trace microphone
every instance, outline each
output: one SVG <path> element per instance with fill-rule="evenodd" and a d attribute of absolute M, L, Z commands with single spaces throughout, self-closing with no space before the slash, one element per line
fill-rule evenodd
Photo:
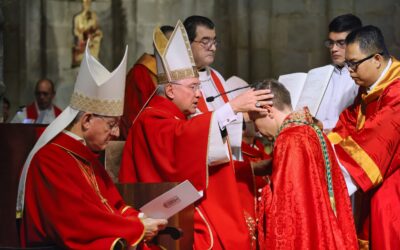
<path fill-rule="evenodd" d="M 215 96 L 211 96 L 206 98 L 206 102 L 213 102 L 215 99 L 216 98 L 220 96 L 225 95 L 227 94 L 241 89 L 253 87 L 254 84 L 250 84 L 247 86 L 241 87 L 230 90 L 219 94 Z"/>

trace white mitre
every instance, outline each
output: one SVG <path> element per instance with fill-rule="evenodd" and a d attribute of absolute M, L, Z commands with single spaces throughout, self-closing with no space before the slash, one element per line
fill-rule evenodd
<path fill-rule="evenodd" d="M 179 19 L 170 38 L 168 40 L 158 27 L 153 31 L 153 40 L 157 65 L 157 71 L 158 83 L 161 84 L 172 82 L 188 78 L 199 77 L 195 63 L 187 33 L 182 23 Z"/>
<path fill-rule="evenodd" d="M 47 127 L 29 154 L 23 168 L 19 183 L 16 210 L 16 217 L 21 219 L 24 206 L 25 183 L 30 163 L 36 152 L 66 128 L 75 118 L 80 111 L 88 112 L 105 116 L 121 116 L 123 113 L 123 109 L 125 85 L 127 58 L 127 47 L 124 56 L 120 64 L 113 72 L 109 72 L 96 58 L 91 55 L 87 45 L 85 52 L 79 71 L 69 106 L 51 123 Z"/>

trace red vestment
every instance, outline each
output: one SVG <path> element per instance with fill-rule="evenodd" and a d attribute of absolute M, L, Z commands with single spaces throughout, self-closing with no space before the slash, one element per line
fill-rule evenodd
<path fill-rule="evenodd" d="M 316 129 L 310 125 L 313 123 L 310 113 L 294 112 L 285 119 L 284 125 L 275 142 L 273 152 L 273 166 L 271 178 L 271 184 L 266 186 L 263 190 L 263 196 L 260 204 L 259 229 L 259 240 L 261 249 L 322 249 L 341 250 L 358 249 L 356 235 L 348 193 L 341 171 L 336 161 L 332 148 L 327 139 L 319 129 L 319 137 Z M 334 196 L 336 216 L 331 204 L 327 178 L 326 164 L 330 162 L 330 173 Z M 321 141 L 325 141 L 327 151 L 324 155 Z"/>
<path fill-rule="evenodd" d="M 68 249 L 111 249 L 119 240 L 123 239 L 130 245 L 135 245 L 143 238 L 144 228 L 137 216 L 137 211 L 130 207 L 125 205 L 115 186 L 94 153 L 80 142 L 65 134 L 61 133 L 36 153 L 31 162 L 26 181 L 25 207 L 22 219 L 21 230 L 21 246 L 36 246 L 55 245 Z"/>
<path fill-rule="evenodd" d="M 26 111 L 26 115 L 28 119 L 35 120 L 38 118 L 38 114 L 37 109 L 35 102 L 33 102 L 33 103 L 28 106 L 27 105 Z M 52 105 L 53 110 L 54 114 L 55 118 L 56 117 L 60 114 L 61 114 L 62 110 L 57 107 L 58 106 Z"/>
<path fill-rule="evenodd" d="M 251 164 L 252 162 L 256 162 L 263 160 L 270 159 L 269 155 L 265 153 L 264 146 L 261 142 L 257 141 L 253 147 L 246 143 L 247 142 L 242 141 L 241 148 L 243 156 L 243 161 L 234 161 L 235 168 L 235 172 L 238 188 L 240 198 L 243 209 L 246 222 L 249 232 L 250 238 L 251 236 L 252 249 L 257 249 L 256 231 L 257 225 L 256 221 L 257 215 L 257 199 L 259 194 L 258 189 L 263 188 L 267 183 L 264 178 L 259 176 L 255 176 Z"/>
<path fill-rule="evenodd" d="M 333 133 L 329 134 L 329 138 L 335 145 L 336 152 L 340 161 L 360 188 L 364 191 L 367 198 L 364 202 L 362 214 L 362 229 L 359 233 L 360 246 L 370 245 L 372 249 L 398 249 L 400 245 L 400 221 L 399 217 L 400 205 L 400 90 L 400 63 L 393 58 L 392 64 L 387 72 L 368 94 L 364 93 L 364 89 L 360 87 L 360 93 L 354 104 L 342 112 Z"/>
<path fill-rule="evenodd" d="M 194 220 L 195 225 L 194 244 L 194 249 L 207 249 L 211 246 L 215 249 L 249 249 L 250 244 L 246 227 L 244 223 L 243 212 L 240 206 L 234 172 L 229 163 L 211 167 L 207 166 L 207 154 L 210 125 L 212 118 L 212 113 L 208 112 L 194 117 L 188 120 L 175 104 L 163 97 L 155 96 L 150 102 L 148 107 L 142 112 L 130 131 L 125 145 L 119 178 L 121 183 L 132 182 L 180 182 L 188 179 L 199 190 L 204 190 L 204 197 L 196 205 Z"/>
<path fill-rule="evenodd" d="M 146 102 L 154 91 L 156 86 L 157 80 L 156 60 L 154 56 L 149 54 L 144 53 L 138 60 L 133 67 L 132 67 L 127 75 L 125 91 L 124 108 L 123 116 L 121 118 L 120 131 L 120 135 L 124 140 L 127 136 L 133 121 L 136 117 Z"/>

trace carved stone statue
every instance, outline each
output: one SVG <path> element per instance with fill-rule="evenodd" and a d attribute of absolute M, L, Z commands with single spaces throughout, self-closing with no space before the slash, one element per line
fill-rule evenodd
<path fill-rule="evenodd" d="M 75 43 L 73 49 L 72 63 L 72 67 L 76 67 L 79 66 L 83 56 L 88 39 L 90 39 L 90 43 L 89 46 L 91 54 L 92 55 L 98 58 L 100 47 L 101 41 L 103 34 L 99 27 L 98 20 L 96 13 L 90 10 L 91 0 L 82 0 L 82 11 L 75 15 L 73 21 L 74 25 L 73 30 Z"/>

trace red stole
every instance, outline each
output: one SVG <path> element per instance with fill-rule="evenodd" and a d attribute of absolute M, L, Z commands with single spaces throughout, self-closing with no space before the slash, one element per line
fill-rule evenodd
<path fill-rule="evenodd" d="M 219 93 L 224 93 L 225 91 L 223 86 L 220 80 L 215 72 L 211 69 L 210 68 L 211 77 Z M 204 113 L 210 110 L 208 110 L 206 102 L 204 96 L 201 97 L 203 98 L 199 98 L 198 105 L 198 109 L 203 113 Z M 225 103 L 229 102 L 229 101 L 226 95 L 221 95 Z"/>
<path fill-rule="evenodd" d="M 35 102 L 31 104 L 30 104 L 26 109 L 27 118 L 32 120 L 36 120 L 38 118 L 38 114 Z M 55 116 L 56 118 L 60 113 L 61 115 L 62 110 L 61 110 L 57 107 L 53 105 L 52 105 Z"/>

